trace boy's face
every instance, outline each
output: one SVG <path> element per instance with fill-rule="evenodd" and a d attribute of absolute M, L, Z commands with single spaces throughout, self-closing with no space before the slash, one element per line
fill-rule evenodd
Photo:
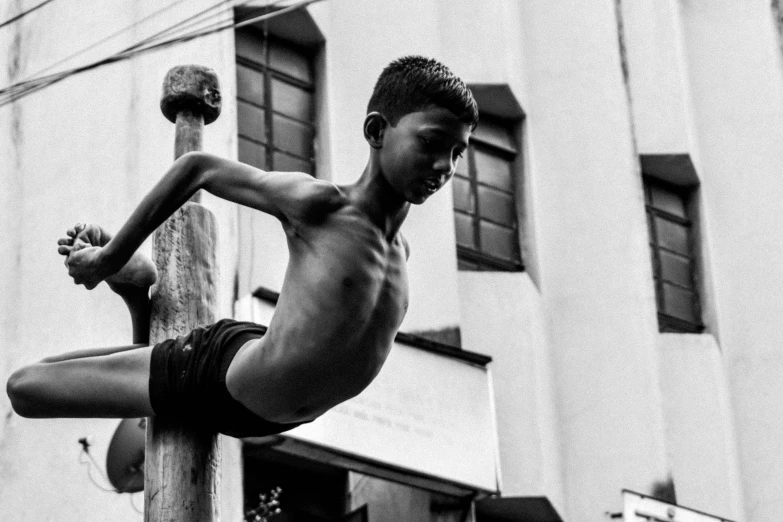
<path fill-rule="evenodd" d="M 385 130 L 380 155 L 380 165 L 384 176 L 394 190 L 410 203 L 421 204 L 442 187 L 453 176 L 458 161 L 466 150 L 471 130 L 470 125 L 461 121 L 450 110 L 437 106 L 433 106 L 423 110 L 407 114 L 400 119 L 395 126 L 388 126 Z"/>

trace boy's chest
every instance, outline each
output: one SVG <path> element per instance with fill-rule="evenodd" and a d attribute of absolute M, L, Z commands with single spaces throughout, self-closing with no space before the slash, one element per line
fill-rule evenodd
<path fill-rule="evenodd" d="M 363 219 L 350 216 L 337 216 L 323 226 L 309 232 L 305 238 L 302 255 L 308 259 L 299 261 L 310 265 L 321 281 L 336 300 L 367 306 L 367 299 L 390 312 L 406 312 L 408 299 L 407 255 L 403 241 L 399 233 L 389 242 L 375 226 Z"/>

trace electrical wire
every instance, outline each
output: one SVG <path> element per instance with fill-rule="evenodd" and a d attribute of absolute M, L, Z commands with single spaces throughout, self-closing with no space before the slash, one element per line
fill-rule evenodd
<path fill-rule="evenodd" d="M 89 451 L 90 444 L 85 437 L 79 441 L 82 446 L 82 451 L 80 452 L 78 460 L 80 464 L 87 466 L 87 474 L 90 481 L 99 489 L 106 492 L 119 493 L 123 493 L 123 491 L 115 488 L 111 488 L 103 486 L 96 481 L 92 475 L 92 467 L 94 466 L 101 475 L 103 480 L 106 482 L 110 482 L 108 478 Z M 139 509 L 134 501 L 134 493 L 130 493 L 129 496 L 131 506 L 138 514 L 143 514 L 143 510 Z M 88 455 L 89 461 L 83 460 L 83 455 Z"/>
<path fill-rule="evenodd" d="M 229 7 L 223 11 L 210 16 L 212 18 L 220 18 L 225 13 L 227 13 L 252 1 L 253 0 L 243 0 L 243 1 Z M 218 6 L 213 6 L 181 22 L 176 28 L 178 30 L 180 25 L 185 26 L 192 26 L 205 20 L 199 20 L 186 24 L 191 18 L 198 16 Z M 283 2 L 285 0 L 274 0 L 269 2 L 262 7 L 265 9 L 270 9 Z M 227 22 L 224 19 L 211 25 L 202 27 L 201 30 L 209 30 Z M 147 42 L 141 42 L 125 50 L 131 50 L 142 46 L 142 44 Z M 165 30 L 158 34 L 164 34 L 169 31 Z M 153 37 L 148 40 L 153 41 Z"/>
<path fill-rule="evenodd" d="M 79 455 L 79 463 L 87 466 L 87 471 L 88 477 L 93 484 L 100 489 L 106 492 L 118 492 L 116 489 L 103 486 L 96 481 L 92 475 L 92 466 L 94 465 L 96 469 L 100 472 L 104 480 L 108 482 L 108 477 L 105 476 L 97 462 L 96 462 L 87 448 L 83 447 L 83 448 Z M 82 456 L 86 454 L 89 457 L 90 461 L 85 461 Z"/>
<path fill-rule="evenodd" d="M 49 78 L 55 77 L 58 73 L 43 77 L 36 77 L 36 75 L 49 70 L 75 57 L 140 25 L 144 22 L 181 3 L 186 0 L 177 0 L 163 8 L 158 10 L 114 33 L 84 48 L 33 74 L 33 78 L 20 81 L 6 89 L 10 91 L 21 90 L 30 85 L 34 86 Z M 155 34 L 146 38 L 139 42 L 119 52 L 126 52 L 132 50 L 142 45 L 152 43 L 158 38 L 168 33 L 176 30 L 182 25 L 220 5 L 216 4 L 211 7 L 206 9 Z M 245 0 L 238 5 L 242 5 L 252 0 Z M 231 10 L 231 5 L 224 12 Z M 3 94 L 4 89 L 0 94 Z"/>
<path fill-rule="evenodd" d="M 191 20 L 221 5 L 217 4 L 188 18 L 117 53 L 113 56 L 84 67 L 79 67 L 45 76 L 19 82 L 4 89 L 0 90 L 0 107 L 57 82 L 66 77 L 103 65 L 133 56 L 132 51 L 136 50 L 140 52 L 155 49 L 155 39 L 179 29 L 188 22 L 190 26 L 194 24 Z M 71 55 L 39 72 L 45 71 L 114 37 L 179 3 L 184 0 L 180 0 L 165 8 L 155 12 L 141 20 Z M 212 17 L 219 17 L 237 7 L 244 5 L 252 0 L 244 0 L 238 4 L 229 6 L 228 8 Z M 179 38 L 171 41 L 161 42 L 162 46 L 179 43 Z M 267 5 L 271 7 L 279 3 L 283 0 L 276 0 Z M 138 49 L 146 44 L 150 44 L 146 48 Z M 212 24 L 208 29 L 212 29 L 216 24 Z M 196 24 L 205 20 L 196 20 Z"/>
<path fill-rule="evenodd" d="M 187 0 L 175 0 L 174 2 L 119 30 L 65 57 L 43 69 L 37 71 L 28 76 L 34 77 L 53 68 L 86 52 L 138 26 L 165 11 L 166 11 Z"/>
<path fill-rule="evenodd" d="M 129 495 L 130 499 L 130 503 L 132 507 L 137 513 L 142 514 L 143 514 L 143 510 L 137 507 L 135 501 L 134 503 L 135 494 L 132 493 Z"/>
<path fill-rule="evenodd" d="M 210 16 L 210 18 L 218 17 L 232 10 L 235 6 L 229 5 L 226 9 L 225 4 L 217 3 L 189 17 L 184 19 L 169 27 L 160 31 L 125 49 L 120 52 L 127 52 L 144 46 L 150 44 L 179 29 L 187 27 L 191 27 L 203 21 L 197 19 L 208 12 L 220 7 L 224 7 L 224 10 Z M 251 0 L 245 0 L 238 5 L 245 4 Z"/>
<path fill-rule="evenodd" d="M 265 21 L 273 18 L 301 8 L 323 0 L 304 0 L 273 12 L 257 16 L 256 16 L 244 21 L 232 24 L 232 25 L 224 29 L 233 28 L 241 28 L 261 21 Z"/>
<path fill-rule="evenodd" d="M 29 9 L 1 23 L 0 24 L 0 28 L 10 24 L 18 20 L 49 3 L 54 0 L 44 0 L 44 1 Z"/>
<path fill-rule="evenodd" d="M 153 35 L 121 51 L 123 53 L 142 48 L 146 45 L 150 45 L 154 44 L 156 40 L 160 40 L 165 36 L 172 33 L 204 23 L 209 19 L 220 19 L 210 25 L 203 25 L 198 31 L 209 31 L 220 26 L 228 22 L 222 19 L 224 15 L 252 1 L 253 0 L 244 0 L 230 5 L 224 10 L 211 15 L 207 18 L 197 19 L 199 17 L 221 5 L 219 4 L 214 5 L 181 21 L 176 24 Z M 263 8 L 267 9 L 272 8 L 285 0 L 274 0 L 264 5 Z M 180 37 L 187 35 L 189 33 L 183 33 Z"/>
<path fill-rule="evenodd" d="M 268 13 L 252 17 L 241 22 L 236 22 L 232 20 L 228 22 L 219 22 L 184 35 L 158 42 L 153 42 L 141 47 L 137 44 L 128 49 L 92 63 L 57 73 L 15 84 L 0 90 L 0 107 L 7 105 L 64 79 L 99 67 L 127 59 L 147 52 L 160 49 L 233 28 L 239 28 L 279 16 L 323 0 L 302 0 L 287 7 Z"/>

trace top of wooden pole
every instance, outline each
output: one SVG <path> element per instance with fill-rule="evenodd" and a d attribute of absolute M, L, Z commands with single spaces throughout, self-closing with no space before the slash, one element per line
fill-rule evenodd
<path fill-rule="evenodd" d="M 217 75 L 213 69 L 198 65 L 183 65 L 174 67 L 168 71 L 163 83 L 163 93 L 160 104 L 161 109 L 166 118 L 172 122 L 176 122 L 178 113 L 185 111 L 203 115 L 205 124 L 209 124 L 216 120 L 221 111 L 222 102 Z"/>

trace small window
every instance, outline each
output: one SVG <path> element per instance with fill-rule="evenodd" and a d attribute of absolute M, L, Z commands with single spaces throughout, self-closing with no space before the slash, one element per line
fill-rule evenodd
<path fill-rule="evenodd" d="M 452 182 L 458 259 L 459 270 L 500 271 L 518 271 L 523 269 L 519 240 L 516 198 L 515 166 L 518 153 L 512 125 L 482 116 L 482 121 L 472 135 L 464 158 L 460 160 Z"/>
<path fill-rule="evenodd" d="M 657 302 L 659 330 L 665 332 L 697 333 L 705 330 L 701 318 L 700 300 L 698 292 L 693 230 L 689 202 L 691 195 L 691 190 L 663 183 L 654 179 L 645 177 L 644 183 L 648 225 Z"/>
<path fill-rule="evenodd" d="M 314 174 L 315 169 L 314 152 L 315 125 L 314 120 L 314 77 L 311 57 L 305 50 L 272 37 L 265 39 L 263 33 L 256 29 L 243 29 L 236 32 L 237 101 L 239 145 L 239 161 L 265 170 L 296 171 Z"/>

